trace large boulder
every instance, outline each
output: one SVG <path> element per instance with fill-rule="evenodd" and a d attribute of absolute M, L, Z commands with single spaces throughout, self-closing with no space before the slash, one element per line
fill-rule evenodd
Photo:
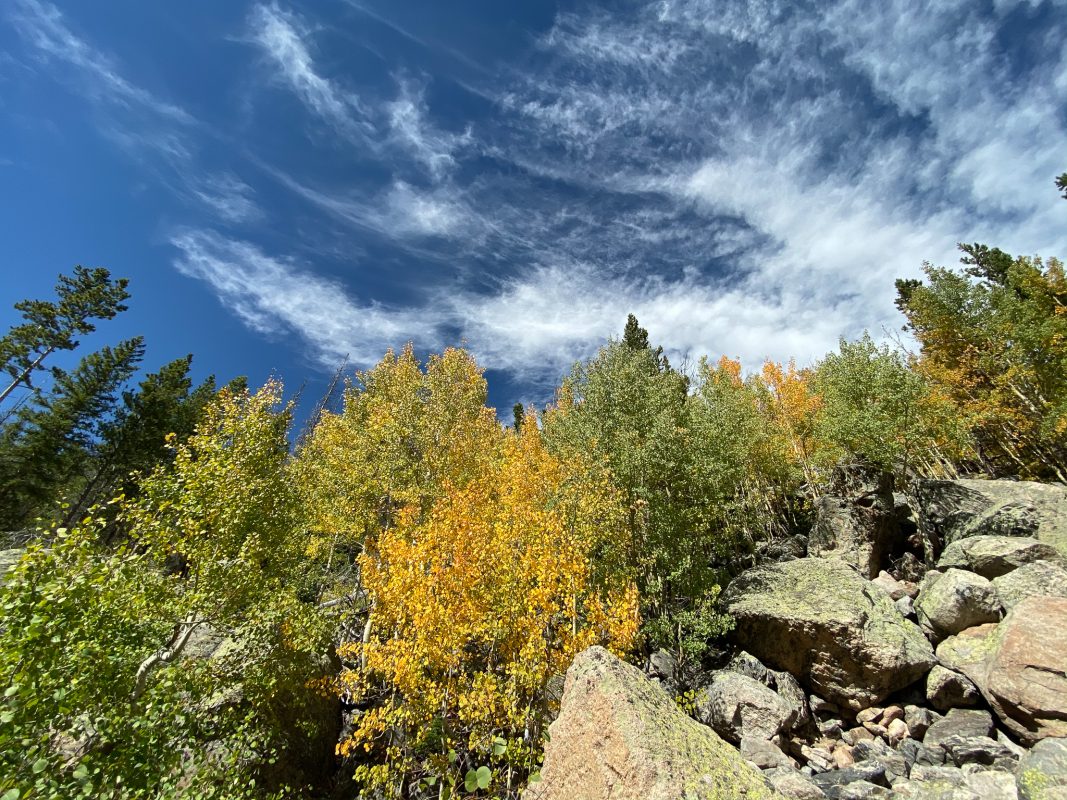
<path fill-rule="evenodd" d="M 733 635 L 739 644 L 766 664 L 794 674 L 810 691 L 854 710 L 864 709 L 922 677 L 935 662 L 933 650 L 917 626 L 900 616 L 888 595 L 843 562 L 812 557 L 750 569 L 733 580 L 723 594 L 724 605 L 737 622 Z"/>
<path fill-rule="evenodd" d="M 993 579 L 993 583 L 1003 607 L 1009 611 L 1025 598 L 1036 596 L 1050 596 L 1067 597 L 1067 569 L 1056 563 L 1045 561 L 1039 561 L 1034 563 L 1026 564 L 1007 574 Z"/>
<path fill-rule="evenodd" d="M 1032 743 L 1047 737 L 1067 737 L 1067 598 L 1034 596 L 1023 600 L 998 625 L 988 624 L 969 629 L 942 642 L 937 649 L 938 660 L 946 667 L 962 673 L 974 682 L 1006 728 L 1021 741 Z"/>
<path fill-rule="evenodd" d="M 523 796 L 529 800 L 722 800 L 729 797 L 756 800 L 779 797 L 756 770 L 744 762 L 740 754 L 710 729 L 685 715 L 660 686 L 601 647 L 592 647 L 579 654 L 568 671 L 560 713 L 551 728 L 540 782 L 530 785 Z"/>
<path fill-rule="evenodd" d="M 779 695 L 762 683 L 746 675 L 727 670 L 713 672 L 711 682 L 699 691 L 696 700 L 696 718 L 713 729 L 722 737 L 735 744 L 740 744 L 744 738 L 769 740 L 788 729 L 795 716 L 793 710 Z"/>
<path fill-rule="evenodd" d="M 926 691 L 927 700 L 931 706 L 939 711 L 946 711 L 953 708 L 971 707 L 977 705 L 980 697 L 980 693 L 976 686 L 963 674 L 947 669 L 940 665 L 935 665 L 927 676 Z"/>
<path fill-rule="evenodd" d="M 816 519 L 808 539 L 808 555 L 839 559 L 856 568 L 864 577 L 875 578 L 890 552 L 898 528 L 890 482 L 885 482 L 872 491 L 853 498 L 823 496 L 816 501 Z"/>
<path fill-rule="evenodd" d="M 1049 737 L 1067 737 L 1067 598 L 1031 597 L 1019 603 L 1000 625 L 997 633 L 998 647 L 990 662 L 984 684 L 977 683 L 987 700 L 1009 730 L 1022 740 L 1031 743 Z"/>
<path fill-rule="evenodd" d="M 1061 557 L 1055 548 L 1032 537 L 1022 537 L 985 535 L 961 539 L 948 545 L 937 564 L 938 569 L 957 568 L 972 571 L 990 580 L 1006 574 L 1026 564 L 1041 561 L 1061 562 Z"/>
<path fill-rule="evenodd" d="M 1067 739 L 1057 738 L 1050 738 L 1039 742 L 1021 758 L 1016 775 L 1018 795 L 1021 800 L 1067 800 Z"/>
<path fill-rule="evenodd" d="M 918 525 L 924 539 L 928 563 L 932 564 L 945 546 L 964 538 L 983 535 L 1024 536 L 1033 537 L 1057 549 L 1061 555 L 1067 557 L 1067 491 L 1064 487 L 1023 481 L 987 480 L 927 480 L 916 482 L 913 488 L 913 505 L 918 511 Z"/>
<path fill-rule="evenodd" d="M 915 602 L 915 609 L 920 625 L 938 639 L 954 634 L 974 626 L 999 620 L 1001 616 L 1001 606 L 994 587 L 988 579 L 968 571 L 950 568 L 944 574 L 928 573 L 921 586 L 918 597 Z"/>

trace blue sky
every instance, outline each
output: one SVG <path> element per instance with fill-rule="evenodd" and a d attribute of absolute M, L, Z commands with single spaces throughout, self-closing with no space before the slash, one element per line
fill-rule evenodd
<path fill-rule="evenodd" d="M 1067 203 L 1058 200 L 1052 177 L 1067 169 L 1067 10 L 1065 2 L 681 0 L 616 4 L 325 0 L 171 3 L 8 0 L 0 8 L 0 324 L 11 325 L 16 299 L 48 296 L 57 274 L 75 264 L 102 265 L 131 280 L 131 311 L 100 329 L 100 342 L 144 333 L 150 367 L 192 351 L 198 374 L 247 375 L 256 384 L 273 372 L 313 397 L 343 358 L 363 368 L 410 339 L 422 354 L 465 343 L 488 371 L 492 403 L 544 402 L 574 359 L 589 356 L 634 313 L 675 359 L 729 354 L 754 367 L 764 356 L 809 363 L 833 347 L 839 336 L 899 329 L 892 279 L 919 274 L 922 262 L 956 263 L 955 242 L 981 240 L 1014 252 L 1067 256 Z"/>

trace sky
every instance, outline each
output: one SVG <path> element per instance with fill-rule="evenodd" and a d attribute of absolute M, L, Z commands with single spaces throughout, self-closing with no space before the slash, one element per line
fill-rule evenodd
<path fill-rule="evenodd" d="M 814 0 L 666 0 L 644 3 L 501 2 L 497 0 L 296 0 L 154 3 L 132 0 L 4 0 L 0 10 L 0 326 L 15 324 L 17 299 L 50 296 L 58 274 L 81 262 L 130 279 L 130 310 L 102 327 L 90 344 L 144 333 L 149 368 L 191 351 L 197 377 L 247 375 L 255 385 L 274 373 L 306 398 L 319 396 L 341 363 L 363 370 L 410 340 L 421 355 L 465 345 L 487 371 L 491 404 L 545 403 L 575 360 L 589 357 L 634 314 L 677 364 L 727 354 L 754 368 L 765 358 L 811 364 L 845 337 L 899 332 L 893 280 L 921 275 L 922 263 L 956 264 L 956 242 L 983 241 L 1014 253 L 1067 256 L 1067 208 L 1052 182 L 1067 166 L 1067 0 Z"/>

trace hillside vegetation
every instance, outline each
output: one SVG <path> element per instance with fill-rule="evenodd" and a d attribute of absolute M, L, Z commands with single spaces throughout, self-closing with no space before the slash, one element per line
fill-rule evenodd
<path fill-rule="evenodd" d="M 291 411 L 279 383 L 192 386 L 184 358 L 127 387 L 145 352 L 138 339 L 87 355 L 74 370 L 49 369 L 48 358 L 121 310 L 127 286 L 100 269 L 62 278 L 55 300 L 19 303 L 26 322 L 0 339 L 0 357 L 10 378 L 0 436 L 0 518 L 12 567 L 0 596 L 0 798 L 516 797 L 538 775 L 549 723 L 558 708 L 561 677 L 576 654 L 595 643 L 632 660 L 661 648 L 697 665 L 733 623 L 719 602 L 719 587 L 750 562 L 758 547 L 811 528 L 814 503 L 850 468 L 885 473 L 902 489 L 918 477 L 981 475 L 1049 481 L 1067 480 L 1067 281 L 1059 260 L 1013 256 L 978 244 L 964 246 L 961 268 L 927 267 L 924 281 L 898 281 L 898 303 L 914 354 L 862 335 L 810 366 L 769 362 L 750 370 L 717 353 L 684 374 L 673 366 L 634 318 L 590 360 L 575 365 L 547 409 L 516 409 L 514 425 L 503 426 L 486 402 L 486 380 L 471 354 L 452 348 L 421 363 L 410 345 L 350 380 L 335 411 L 323 406 L 292 446 Z"/>

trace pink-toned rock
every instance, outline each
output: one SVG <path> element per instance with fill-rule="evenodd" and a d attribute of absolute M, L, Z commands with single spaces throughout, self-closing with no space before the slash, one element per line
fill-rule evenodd
<path fill-rule="evenodd" d="M 895 746 L 905 739 L 910 737 L 910 731 L 903 719 L 898 718 L 891 721 L 887 728 L 887 737 L 890 744 Z"/>
<path fill-rule="evenodd" d="M 855 760 L 852 754 L 851 748 L 844 746 L 840 746 L 835 748 L 832 755 L 835 764 L 838 769 L 843 769 L 855 764 Z"/>
<path fill-rule="evenodd" d="M 978 682 L 980 690 L 1006 726 L 1022 740 L 1030 744 L 1048 737 L 1067 737 L 1067 598 L 1051 597 L 1030 597 L 1017 604 L 1000 625 L 996 635 L 998 645 L 988 665 L 984 682 Z"/>
<path fill-rule="evenodd" d="M 895 720 L 902 720 L 904 717 L 904 710 L 899 706 L 894 705 L 892 706 L 888 706 L 883 712 L 878 721 L 883 725 L 887 726 Z"/>
<path fill-rule="evenodd" d="M 551 727 L 541 778 L 524 792 L 523 800 L 708 800 L 731 797 L 759 800 L 780 798 L 738 752 L 709 729 L 684 714 L 662 688 L 645 677 L 640 670 L 621 661 L 601 647 L 592 647 L 579 654 L 568 671 L 560 713 Z"/>

